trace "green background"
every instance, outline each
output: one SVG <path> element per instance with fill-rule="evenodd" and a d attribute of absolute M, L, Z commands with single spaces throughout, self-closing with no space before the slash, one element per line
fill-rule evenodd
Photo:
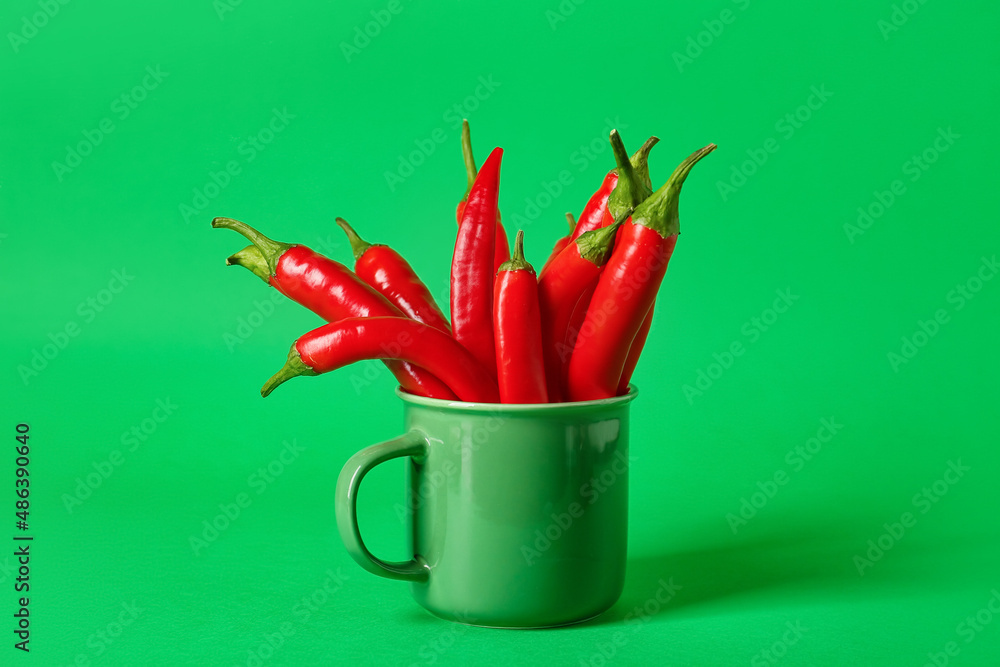
<path fill-rule="evenodd" d="M 14 535 L 14 425 L 31 425 L 31 655 L 13 650 L 13 556 L 0 556 L 3 664 L 257 664 L 389 664 L 922 664 L 954 642 L 950 664 L 995 664 L 1000 647 L 1000 622 L 986 606 L 1000 585 L 997 503 L 997 320 L 1000 280 L 981 282 L 1000 240 L 995 213 L 1000 8 L 990 1 L 917 3 L 880 2 L 541 3 L 532 7 L 466 2 L 382 2 L 270 4 L 9 1 L 0 9 L 0 224 L 4 454 L 0 466 L 1 540 Z M 466 187 L 455 117 L 468 116 L 480 161 L 495 144 L 505 147 L 501 208 L 525 228 L 528 258 L 538 264 L 612 164 L 605 137 L 612 122 L 632 149 L 653 133 L 662 138 L 651 158 L 654 183 L 693 149 L 714 140 L 721 148 L 695 168 L 683 195 L 681 236 L 635 381 L 642 391 L 633 408 L 629 571 L 622 602 L 594 623 L 555 631 L 512 632 L 467 628 L 434 619 L 414 604 L 405 585 L 367 575 L 350 560 L 335 532 L 333 489 L 338 470 L 356 449 L 398 434 L 402 412 L 389 375 L 375 364 L 290 383 L 263 401 L 257 388 L 282 362 L 290 342 L 319 321 L 223 259 L 245 244 L 235 233 L 209 229 L 215 214 L 241 218 L 279 240 L 306 243 L 346 262 L 350 252 L 332 218 L 342 214 L 367 238 L 396 246 L 445 303 L 456 203 Z M 379 468 L 365 483 L 360 516 L 370 548 L 384 558 L 404 558 L 403 527 L 392 507 L 403 500 L 402 463 Z M 916 522 L 860 575 L 855 561 L 906 511 Z M 190 541 L 243 492 L 251 501 L 217 538 L 197 550 Z M 802 467 L 786 454 L 815 437 L 824 418 L 844 426 Z M 943 323 L 904 364 L 889 359 L 941 309 Z M 897 179 L 895 198 L 860 235 L 851 232 L 862 206 L 876 212 Z M 89 135 L 101 141 L 69 171 L 53 166 Z M 66 497 L 98 469 L 112 472 L 85 499 L 67 506 Z M 730 525 L 744 498 L 762 505 L 745 525 Z M 768 313 L 780 289 L 798 297 L 783 314 Z M 302 449 L 289 464 L 274 465 L 287 441 Z M 670 580 L 682 588 L 663 606 L 654 596 Z M 951 462 L 970 468 L 953 485 L 942 481 Z M 233 160 L 239 173 L 214 190 L 213 179 Z M 269 137 L 274 110 L 294 116 Z M 177 406 L 160 424 L 157 399 Z M 256 471 L 270 465 L 281 473 L 265 483 Z M 957 286 L 982 289 L 959 300 Z M 911 160 L 928 151 L 924 171 Z"/>

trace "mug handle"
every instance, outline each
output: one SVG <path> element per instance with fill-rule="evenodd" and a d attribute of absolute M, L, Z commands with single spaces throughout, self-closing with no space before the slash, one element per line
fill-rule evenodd
<path fill-rule="evenodd" d="M 376 575 L 391 579 L 415 582 L 427 582 L 429 569 L 425 561 L 419 555 L 407 562 L 388 562 L 375 557 L 363 543 L 357 520 L 357 498 L 361 482 L 366 474 L 377 465 L 391 459 L 409 456 L 420 460 L 427 455 L 427 440 L 423 434 L 415 430 L 392 439 L 363 449 L 350 458 L 340 473 L 336 490 L 336 518 L 341 538 L 350 555 L 364 569 Z"/>

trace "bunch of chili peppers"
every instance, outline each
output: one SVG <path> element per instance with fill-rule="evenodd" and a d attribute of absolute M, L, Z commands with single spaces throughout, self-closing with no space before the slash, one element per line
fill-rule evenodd
<path fill-rule="evenodd" d="M 351 244 L 355 262 L 353 270 L 304 246 L 273 241 L 242 222 L 228 218 L 214 218 L 213 227 L 233 229 L 252 243 L 227 259 L 227 264 L 245 267 L 280 292 L 319 315 L 328 323 L 296 339 L 282 368 L 261 389 L 263 397 L 294 376 L 323 374 L 365 359 L 382 359 L 406 392 L 433 398 L 473 402 L 538 403 L 602 399 L 626 393 L 651 326 L 655 299 L 679 235 L 678 205 L 681 188 L 694 164 L 717 147 L 712 143 L 686 157 L 660 188 L 653 192 L 647 160 L 658 139 L 652 136 L 630 157 L 616 130 L 610 136 L 615 163 L 575 221 L 569 213 L 570 234 L 558 240 L 538 275 L 524 256 L 523 231 L 518 231 L 512 255 L 498 206 L 502 149 L 496 147 L 477 170 L 467 121 L 461 139 L 469 185 L 456 210 L 458 230 L 451 268 L 450 322 L 405 258 L 387 245 L 367 243 L 343 218 L 336 218 Z"/>

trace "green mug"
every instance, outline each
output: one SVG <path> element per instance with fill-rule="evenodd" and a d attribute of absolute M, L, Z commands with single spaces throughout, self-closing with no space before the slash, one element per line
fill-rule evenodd
<path fill-rule="evenodd" d="M 629 406 L 637 392 L 633 385 L 627 394 L 606 400 L 550 404 L 483 404 L 431 399 L 396 391 L 404 405 L 405 434 L 357 452 L 340 473 L 336 493 L 336 515 L 341 538 L 354 561 L 376 575 L 410 582 L 415 601 L 440 618 L 485 627 L 520 628 L 554 627 L 587 620 L 609 609 L 621 594 L 624 581 L 627 541 L 628 451 Z M 386 562 L 374 556 L 363 543 L 357 521 L 357 498 L 363 477 L 380 462 L 408 456 L 408 491 L 405 515 L 413 558 L 405 562 Z"/>

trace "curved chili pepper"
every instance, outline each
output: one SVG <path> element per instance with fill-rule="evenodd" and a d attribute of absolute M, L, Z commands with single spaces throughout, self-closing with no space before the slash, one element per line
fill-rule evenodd
<path fill-rule="evenodd" d="M 244 223 L 233 219 L 220 217 L 213 220 L 212 227 L 231 229 L 248 238 L 253 244 L 230 257 L 226 264 L 243 266 L 285 295 L 330 322 L 350 317 L 379 316 L 399 316 L 403 314 L 383 296 L 376 292 L 345 266 L 306 247 L 273 241 Z M 446 399 L 455 397 L 447 385 L 427 371 L 402 362 L 390 361 L 386 365 L 406 391 L 419 395 Z"/>
<path fill-rule="evenodd" d="M 575 345 L 568 369 L 567 391 L 570 399 L 575 401 L 607 398 L 616 394 L 630 348 L 654 300 L 676 243 L 679 226 L 678 202 L 682 186 L 693 165 L 717 147 L 711 143 L 691 155 L 680 164 L 662 187 L 635 208 L 631 222 L 625 224 L 621 239 L 599 281 L 587 311 L 585 321 Z M 609 200 L 609 207 L 614 213 L 623 201 L 615 195 L 622 189 L 619 185 Z"/>
<path fill-rule="evenodd" d="M 573 345 L 570 335 L 573 330 L 574 313 L 578 312 L 577 319 L 581 320 L 604 266 L 610 257 L 616 234 L 621 223 L 586 232 L 568 245 L 541 273 L 538 280 L 538 296 L 541 312 L 542 341 L 544 356 L 546 382 L 550 401 L 557 402 L 564 400 L 563 384 Z"/>
<path fill-rule="evenodd" d="M 465 195 L 456 207 L 456 218 L 459 225 L 461 224 L 468 198 L 477 175 L 477 169 L 472 150 L 470 128 L 467 120 L 463 118 L 463 127 L 461 137 L 463 156 L 467 173 L 467 189 Z M 496 217 L 496 237 L 494 249 L 494 271 L 498 270 L 501 264 L 509 260 L 510 255 L 508 238 L 501 221 L 501 216 L 498 209 Z"/>
<path fill-rule="evenodd" d="M 372 244 L 362 240 L 347 221 L 339 217 L 335 221 L 345 232 L 351 245 L 356 261 L 354 270 L 357 276 L 384 296 L 407 316 L 451 335 L 451 327 L 426 286 L 419 278 L 411 266 L 397 251 L 383 244 Z"/>
<path fill-rule="evenodd" d="M 450 336 L 430 326 L 405 317 L 360 317 L 345 319 L 322 326 L 301 336 L 291 347 L 285 365 L 261 388 L 261 394 L 266 397 L 280 384 L 298 375 L 316 375 L 329 372 L 358 361 L 369 359 L 399 360 L 424 368 L 441 378 L 462 401 L 497 403 L 499 397 L 497 387 L 485 377 L 485 372 L 470 354 Z"/>
<path fill-rule="evenodd" d="M 651 327 L 653 312 L 655 306 L 655 302 L 646 315 L 629 349 L 623 368 L 617 391 L 617 395 L 624 395 L 628 390 L 629 385 Z"/>
<path fill-rule="evenodd" d="M 493 320 L 495 332 L 496 358 L 500 399 L 502 403 L 544 403 L 549 400 L 546 388 L 545 366 L 543 356 L 539 304 L 538 285 L 533 267 L 525 259 L 523 251 L 523 230 L 516 234 L 514 256 L 501 266 L 495 280 L 493 304 Z"/>
<path fill-rule="evenodd" d="M 547 267 L 558 255 L 573 239 L 573 235 L 576 225 L 574 218 L 572 213 L 568 212 L 565 214 L 569 227 L 569 234 L 560 238 L 554 243 L 552 251 L 544 264 L 542 270 L 539 275 L 544 272 Z"/>
<path fill-rule="evenodd" d="M 451 269 L 451 321 L 455 339 L 469 350 L 488 372 L 490 379 L 496 380 L 497 375 L 492 318 L 493 282 L 495 271 L 493 265 L 496 217 L 502 149 L 495 148 L 483 165 L 471 189 L 456 242 Z"/>

